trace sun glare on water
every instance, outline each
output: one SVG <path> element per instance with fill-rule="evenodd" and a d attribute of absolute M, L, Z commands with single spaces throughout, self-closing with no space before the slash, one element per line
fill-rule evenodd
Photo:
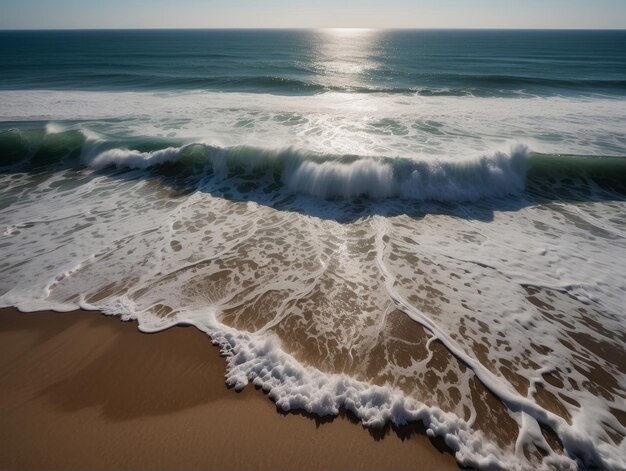
<path fill-rule="evenodd" d="M 329 81 L 328 85 L 340 85 L 346 87 L 366 85 L 365 77 L 368 71 L 377 66 L 373 50 L 377 44 L 378 30 L 366 28 L 328 28 L 319 30 L 315 47 L 316 55 L 315 65 L 320 72 L 320 77 L 324 77 Z"/>
<path fill-rule="evenodd" d="M 378 29 L 370 28 L 323 28 L 318 31 L 325 33 L 337 36 L 343 36 L 362 35 L 376 32 Z"/>

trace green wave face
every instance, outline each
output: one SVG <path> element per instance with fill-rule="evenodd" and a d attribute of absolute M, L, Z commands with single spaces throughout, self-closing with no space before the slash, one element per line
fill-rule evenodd
<path fill-rule="evenodd" d="M 596 156 L 531 153 L 529 161 L 529 171 L 527 177 L 529 183 L 535 186 L 543 185 L 542 187 L 551 183 L 560 184 L 561 189 L 569 189 L 573 191 L 582 191 L 585 185 L 594 185 L 602 189 L 626 195 L 626 156 Z"/>
<path fill-rule="evenodd" d="M 348 199 L 361 196 L 377 199 L 393 197 L 422 200 L 449 201 L 474 201 L 491 197 L 530 195 L 551 198 L 591 199 L 597 191 L 626 195 L 626 157 L 543 154 L 530 152 L 523 146 L 513 149 L 509 154 L 485 151 L 482 156 L 455 156 L 445 159 L 324 154 L 292 148 L 266 149 L 249 146 L 220 147 L 199 143 L 183 143 L 178 140 L 145 137 L 121 140 L 88 139 L 80 129 L 53 133 L 40 129 L 10 130 L 0 133 L 0 172 L 32 172 L 65 168 L 88 171 L 111 172 L 142 171 L 145 177 L 158 176 L 192 188 L 203 178 L 247 180 L 251 189 L 256 188 L 255 184 L 269 178 L 277 181 L 276 191 L 287 191 L 297 194 L 302 193 L 328 199 Z"/>

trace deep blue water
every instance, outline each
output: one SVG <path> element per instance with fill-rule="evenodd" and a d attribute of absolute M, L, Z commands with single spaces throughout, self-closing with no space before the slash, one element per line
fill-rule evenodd
<path fill-rule="evenodd" d="M 79 31 L 0 31 L 0 89 L 129 90 L 170 90 L 193 89 L 216 91 L 240 91 L 292 95 L 309 95 L 328 91 L 373 92 L 487 96 L 534 95 L 542 96 L 603 94 L 626 95 L 626 31 L 432 30 L 400 30 L 361 32 L 337 32 L 301 30 L 83 30 Z"/>

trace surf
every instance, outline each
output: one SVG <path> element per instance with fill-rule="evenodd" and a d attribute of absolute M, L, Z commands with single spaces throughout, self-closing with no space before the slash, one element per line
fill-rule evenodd
<path fill-rule="evenodd" d="M 170 176 L 190 176 L 208 173 L 217 179 L 240 178 L 255 175 L 266 175 L 278 178 L 283 188 L 291 193 L 314 196 L 323 199 L 351 199 L 362 197 L 373 199 L 399 198 L 408 200 L 450 202 L 476 201 L 485 198 L 521 195 L 529 185 L 536 187 L 549 179 L 575 190 L 575 181 L 593 182 L 600 188 L 623 194 L 626 171 L 626 157 L 609 156 L 552 155 L 533 152 L 525 144 L 514 144 L 508 152 L 490 151 L 480 154 L 443 158 L 439 156 L 405 157 L 381 157 L 338 154 L 325 154 L 292 147 L 277 149 L 243 146 L 224 147 L 202 143 L 172 145 L 166 140 L 145 138 L 130 141 L 131 146 L 124 146 L 122 142 L 102 139 L 93 133 L 77 130 L 51 132 L 50 128 L 26 131 L 12 130 L 0 133 L 1 168 L 6 170 L 20 166 L 26 170 L 48 165 L 90 169 L 94 171 L 123 170 L 138 170 Z"/>

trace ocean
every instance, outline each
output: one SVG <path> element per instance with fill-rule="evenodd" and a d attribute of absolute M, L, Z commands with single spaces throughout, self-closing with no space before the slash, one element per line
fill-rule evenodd
<path fill-rule="evenodd" d="M 176 30 L 0 31 L 0 307 L 15 306 L 24 311 L 89 309 L 137 321 L 141 331 L 155 332 L 177 325 L 192 325 L 206 333 L 225 355 L 227 385 L 240 389 L 251 383 L 262 388 L 280 408 L 327 416 L 349 411 L 370 428 L 421 420 L 429 436 L 442 438 L 460 464 L 482 468 L 533 469 L 626 468 L 626 31 L 408 30 Z"/>

